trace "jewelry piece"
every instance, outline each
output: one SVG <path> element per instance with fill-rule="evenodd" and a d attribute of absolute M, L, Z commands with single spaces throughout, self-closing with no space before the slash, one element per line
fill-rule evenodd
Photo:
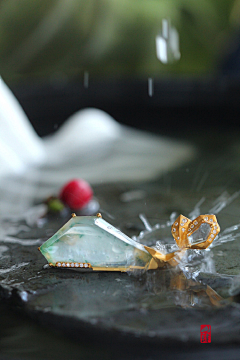
<path fill-rule="evenodd" d="M 173 224 L 171 230 L 172 230 L 172 234 L 179 248 L 205 249 L 211 244 L 217 235 L 220 231 L 220 227 L 218 223 L 215 215 L 200 215 L 195 220 L 191 220 L 184 216 L 180 215 Z"/>
<path fill-rule="evenodd" d="M 61 268 L 79 269 L 87 271 L 119 271 L 124 272 L 136 269 L 148 270 L 162 267 L 167 263 L 173 266 L 177 264 L 175 257 L 176 253 L 180 258 L 186 248 L 199 249 L 204 249 L 210 245 L 219 232 L 220 228 L 214 215 L 202 215 L 192 221 L 181 214 L 172 226 L 172 234 L 177 243 L 179 250 L 165 254 L 151 247 L 145 246 L 133 240 L 104 220 L 100 213 L 95 216 L 77 216 L 72 213 L 72 218 L 48 240 L 42 245 L 39 249 L 48 262 L 50 266 Z"/>

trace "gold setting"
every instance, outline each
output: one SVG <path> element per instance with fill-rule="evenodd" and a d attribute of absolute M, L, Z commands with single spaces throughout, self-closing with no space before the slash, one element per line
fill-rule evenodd
<path fill-rule="evenodd" d="M 145 267 L 135 266 L 128 266 L 130 267 L 125 268 L 127 267 L 92 267 L 93 271 L 113 271 L 126 272 L 136 270 L 142 270 L 146 269 Z"/>
<path fill-rule="evenodd" d="M 180 215 L 173 224 L 171 228 L 172 234 L 176 242 L 180 248 L 203 249 L 206 249 L 213 241 L 216 237 L 220 231 L 220 227 L 218 223 L 215 215 L 205 214 L 207 215 L 200 215 L 195 220 L 191 220 L 184 216 Z M 204 223 L 209 224 L 211 229 L 209 234 L 207 240 L 196 244 L 191 244 L 189 241 L 188 236 L 190 236 Z"/>

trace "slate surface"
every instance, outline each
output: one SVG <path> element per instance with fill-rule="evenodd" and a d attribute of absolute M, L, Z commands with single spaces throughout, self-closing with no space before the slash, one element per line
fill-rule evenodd
<path fill-rule="evenodd" d="M 228 231 L 236 235 L 236 239 L 211 249 L 216 270 L 213 274 L 201 273 L 198 278 L 199 284 L 190 284 L 185 291 L 173 290 L 171 284 L 176 274 L 170 270 L 161 270 L 144 274 L 98 273 L 81 273 L 70 270 L 51 269 L 46 266 L 46 261 L 36 248 L 50 236 L 68 219 L 68 214 L 65 218 L 52 218 L 39 227 L 32 221 L 30 226 L 26 219 L 6 218 L 1 220 L 0 256 L 0 297 L 9 303 L 15 305 L 45 326 L 59 331 L 75 339 L 88 339 L 93 337 L 110 344 L 119 341 L 126 344 L 142 344 L 165 346 L 174 343 L 180 347 L 186 344 L 199 345 L 200 331 L 200 324 L 212 324 L 212 343 L 221 346 L 238 343 L 240 339 L 240 306 L 238 302 L 239 282 L 237 277 L 240 273 L 238 227 Z M 151 224 L 161 223 L 166 224 L 172 212 L 188 215 L 204 195 L 205 199 L 201 206 L 201 213 L 208 213 L 210 209 L 222 209 L 217 216 L 222 230 L 238 223 L 240 214 L 239 207 L 238 185 L 239 175 L 238 170 L 234 165 L 235 157 L 225 163 L 225 169 L 220 168 L 216 162 L 214 168 L 212 159 L 201 158 L 196 161 L 169 174 L 165 177 L 148 184 L 134 184 L 100 185 L 95 187 L 95 194 L 99 201 L 104 218 L 131 236 L 136 235 L 144 228 L 138 216 L 140 212 L 145 213 Z M 213 306 L 206 295 L 206 285 L 210 286 L 225 299 L 219 306 Z M 142 190 L 142 198 L 125 203 L 123 194 L 136 189 Z M 164 238 L 170 236 L 170 227 L 168 226 L 148 237 Z M 218 162 L 224 163 L 226 155 L 220 154 Z M 194 286 L 199 286 L 197 293 Z M 206 176 L 205 184 L 201 184 Z M 198 170 L 198 179 L 195 178 Z"/>

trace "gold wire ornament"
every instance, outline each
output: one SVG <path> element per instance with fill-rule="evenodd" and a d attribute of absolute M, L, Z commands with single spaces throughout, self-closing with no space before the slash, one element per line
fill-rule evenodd
<path fill-rule="evenodd" d="M 200 215 L 195 220 L 191 220 L 181 214 L 172 225 L 171 230 L 173 236 L 179 248 L 204 249 L 206 249 L 213 241 L 216 237 L 220 231 L 220 227 L 218 223 L 215 215 L 210 215 Z"/>
<path fill-rule="evenodd" d="M 119 271 L 123 272 L 137 270 L 150 270 L 160 268 L 168 264 L 175 267 L 187 249 L 205 249 L 213 242 L 220 230 L 220 228 L 215 215 L 200 215 L 196 219 L 191 220 L 181 214 L 172 225 L 171 230 L 173 236 L 178 246 L 176 251 L 165 253 L 153 247 L 146 246 L 132 239 L 110 224 L 103 219 L 100 213 L 95 216 L 77 216 L 73 214 L 71 219 L 38 249 L 47 260 L 50 266 L 60 268 L 80 269 L 86 271 Z"/>

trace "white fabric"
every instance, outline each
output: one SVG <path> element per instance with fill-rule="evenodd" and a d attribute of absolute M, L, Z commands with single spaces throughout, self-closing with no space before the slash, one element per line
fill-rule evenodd
<path fill-rule="evenodd" d="M 33 129 L 26 115 L 18 102 L 12 93 L 5 84 L 1 78 L 0 81 L 0 176 L 10 173 L 18 173 L 23 170 L 29 165 L 42 163 L 44 161 L 46 153 L 42 140 L 37 135 Z"/>
<path fill-rule="evenodd" d="M 1 80 L 0 89 L 0 176 L 12 174 L 23 174 L 27 168 L 26 178 L 30 180 L 46 181 L 54 186 L 60 186 L 70 178 L 81 177 L 92 183 L 100 183 L 112 181 L 135 181 L 152 179 L 178 166 L 193 157 L 195 152 L 193 147 L 183 143 L 128 128 L 120 125 L 105 112 L 95 109 L 88 109 L 80 111 L 73 115 L 68 120 L 55 134 L 44 139 L 40 139 L 34 131 L 21 107 L 7 86 Z"/>

